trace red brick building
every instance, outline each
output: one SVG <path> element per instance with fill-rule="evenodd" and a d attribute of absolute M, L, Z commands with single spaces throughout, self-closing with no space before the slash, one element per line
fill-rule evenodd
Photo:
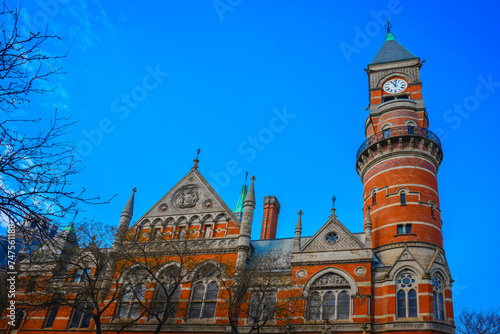
<path fill-rule="evenodd" d="M 283 254 L 282 263 L 275 273 L 287 283 L 275 290 L 274 299 L 265 300 L 269 304 L 287 304 L 291 311 L 287 318 L 274 314 L 260 332 L 323 333 L 454 333 L 451 279 L 443 247 L 442 224 L 437 182 L 437 173 L 443 156 L 439 139 L 428 128 L 429 121 L 423 98 L 420 71 L 423 61 L 404 48 L 389 31 L 382 47 L 368 67 L 370 105 L 365 127 L 366 140 L 357 151 L 356 168 L 364 187 L 363 196 L 364 220 L 361 233 L 351 233 L 337 218 L 333 206 L 329 220 L 311 237 L 303 237 L 300 213 L 293 238 L 275 239 L 280 209 L 278 198 L 271 196 L 265 198 L 260 240 L 250 240 L 252 226 L 259 224 L 254 215 L 258 185 L 253 178 L 249 188 L 244 187 L 237 209 L 234 213 L 218 195 L 198 170 L 197 160 L 192 168 L 178 183 L 131 226 L 134 193 L 123 211 L 115 241 L 108 254 L 120 254 L 130 240 L 147 243 L 161 250 L 162 243 L 186 242 L 197 265 L 188 268 L 196 278 L 200 269 L 222 260 L 236 269 L 245 265 L 253 254 L 266 254 L 278 249 Z M 220 278 L 207 276 L 195 280 L 185 278 L 174 295 L 176 307 L 171 318 L 162 328 L 161 332 L 178 333 L 228 333 L 227 299 Z M 15 329 L 3 322 L 4 332 L 47 333 L 94 331 L 96 323 L 80 309 L 53 307 L 38 315 L 26 314 Z M 114 333 L 121 320 L 140 315 L 141 306 L 123 296 L 113 303 L 102 317 L 103 329 Z M 123 332 L 153 332 L 157 322 L 145 313 L 137 322 Z M 140 296 L 146 300 L 157 300 L 160 293 L 153 282 L 146 285 Z M 164 251 L 165 269 L 176 265 L 176 256 Z M 248 332 L 248 318 L 240 314 L 239 324 L 241 332 Z M 110 286 L 110 290 L 123 288 L 132 277 L 125 274 L 119 284 Z M 96 268 L 89 268 L 91 276 Z"/>

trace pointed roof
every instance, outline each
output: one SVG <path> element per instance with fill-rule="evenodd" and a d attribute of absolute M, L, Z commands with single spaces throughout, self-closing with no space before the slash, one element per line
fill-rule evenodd
<path fill-rule="evenodd" d="M 384 44 L 382 46 L 375 57 L 369 65 L 381 64 L 384 63 L 400 61 L 404 60 L 417 59 L 415 55 L 410 52 L 395 39 L 394 35 L 389 31 L 386 35 Z"/>
<path fill-rule="evenodd" d="M 141 225 L 145 219 L 152 221 L 157 218 L 162 217 L 191 217 L 199 215 L 213 215 L 214 219 L 219 214 L 224 213 L 233 220 L 235 224 L 239 226 L 240 222 L 236 215 L 232 211 L 203 176 L 198 169 L 192 169 L 179 181 L 157 202 L 129 228 L 133 228 Z M 185 191 L 189 191 L 195 187 L 198 198 L 195 207 L 188 209 L 180 208 L 176 207 L 175 199 L 177 195 Z M 206 205 L 209 200 L 210 204 Z"/>
<path fill-rule="evenodd" d="M 298 214 L 299 217 L 296 225 L 295 232 L 301 232 L 302 230 L 302 224 L 301 217 L 303 214 L 302 210 L 300 210 Z"/>
<path fill-rule="evenodd" d="M 133 216 L 133 212 L 134 204 L 135 193 L 137 190 L 135 187 L 132 191 L 132 194 L 129 199 L 127 203 L 122 212 L 122 216 L 125 215 L 132 217 Z"/>
<path fill-rule="evenodd" d="M 233 211 L 236 213 L 242 213 L 243 211 L 243 207 L 244 203 L 248 190 L 248 189 L 247 185 L 244 185 L 241 190 L 241 191 L 237 204 L 236 209 Z"/>
<path fill-rule="evenodd" d="M 255 176 L 252 176 L 251 180 L 251 184 L 247 194 L 244 202 L 244 206 L 248 204 L 249 205 L 253 205 L 254 207 L 256 202 L 255 200 L 254 181 L 256 180 Z"/>

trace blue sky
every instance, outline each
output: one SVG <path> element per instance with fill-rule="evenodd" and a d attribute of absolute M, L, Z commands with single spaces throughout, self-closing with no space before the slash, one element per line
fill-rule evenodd
<path fill-rule="evenodd" d="M 355 170 L 355 153 L 363 141 L 368 102 L 366 67 L 383 43 L 385 31 L 381 25 L 389 13 L 397 40 L 414 54 L 426 60 L 421 71 L 423 92 L 432 130 L 441 137 L 445 158 L 438 173 L 445 249 L 454 279 L 454 296 L 456 313 L 466 306 L 473 308 L 497 306 L 500 292 L 483 283 L 485 277 L 498 277 L 500 264 L 496 254 L 498 219 L 494 206 L 498 184 L 497 167 L 499 160 L 495 150 L 500 98 L 499 41 L 499 3 L 492 1 L 464 5 L 447 1 L 265 1 L 226 0 L 141 2 L 135 1 L 94 1 L 48 0 L 20 2 L 9 0 L 8 4 L 24 6 L 24 24 L 39 29 L 48 24 L 49 30 L 66 38 L 50 48 L 55 53 L 71 48 L 62 64 L 68 73 L 54 80 L 59 87 L 55 93 L 37 98 L 27 111 L 38 116 L 49 116 L 57 105 L 59 112 L 79 120 L 71 138 L 76 143 L 84 171 L 74 179 L 73 186 L 85 186 L 89 195 L 107 198 L 117 195 L 109 205 L 87 207 L 86 215 L 115 226 L 133 187 L 137 187 L 135 219 L 143 214 L 189 171 L 197 149 L 201 147 L 200 170 L 230 207 L 235 207 L 246 169 L 256 176 L 257 207 L 252 237 L 259 238 L 264 195 L 276 195 L 282 205 L 277 237 L 292 237 L 299 209 L 303 210 L 304 235 L 312 235 L 323 225 L 330 213 L 332 194 L 336 196 L 338 217 L 353 233 L 362 231 L 362 184 Z"/>

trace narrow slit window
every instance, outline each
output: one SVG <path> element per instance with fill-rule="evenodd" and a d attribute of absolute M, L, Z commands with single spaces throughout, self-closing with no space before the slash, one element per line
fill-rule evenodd
<path fill-rule="evenodd" d="M 375 191 L 372 195 L 372 205 L 376 204 L 376 193 Z"/>
<path fill-rule="evenodd" d="M 401 205 L 406 205 L 406 195 L 405 193 L 401 193 L 400 196 L 400 201 Z"/>

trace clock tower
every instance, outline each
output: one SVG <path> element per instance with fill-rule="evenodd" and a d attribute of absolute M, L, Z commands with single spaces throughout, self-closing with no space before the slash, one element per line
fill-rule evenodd
<path fill-rule="evenodd" d="M 391 32 L 388 22 L 385 42 L 366 70 L 369 84 L 369 113 L 365 123 L 365 140 L 357 151 L 356 168 L 363 184 L 363 204 L 365 233 L 371 240 L 376 264 L 373 274 L 373 312 L 376 332 L 410 330 L 443 331 L 453 332 L 453 314 L 451 290 L 452 281 L 443 246 L 441 211 L 438 189 L 437 175 L 443 156 L 439 138 L 428 129 L 429 121 L 423 97 L 420 72 L 423 62 L 399 43 Z"/>

